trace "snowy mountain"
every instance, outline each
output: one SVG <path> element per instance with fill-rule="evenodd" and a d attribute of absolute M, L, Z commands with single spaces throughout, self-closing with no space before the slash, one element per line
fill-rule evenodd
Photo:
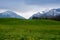
<path fill-rule="evenodd" d="M 32 19 L 39 18 L 43 15 L 39 12 L 34 14 L 28 19 Z"/>
<path fill-rule="evenodd" d="M 44 17 L 49 18 L 55 17 L 59 15 L 60 15 L 60 9 L 52 9 L 48 11 L 49 12 L 43 13 L 43 15 Z"/>
<path fill-rule="evenodd" d="M 31 16 L 29 19 L 31 19 L 36 18 L 34 19 L 39 18 L 53 18 L 60 15 L 60 8 L 56 9 L 52 9 L 46 12 L 41 13 L 39 12 Z"/>
<path fill-rule="evenodd" d="M 5 11 L 7 12 L 0 13 L 0 18 L 18 18 L 25 19 L 25 18 L 19 15 L 14 12 L 10 11 Z"/>

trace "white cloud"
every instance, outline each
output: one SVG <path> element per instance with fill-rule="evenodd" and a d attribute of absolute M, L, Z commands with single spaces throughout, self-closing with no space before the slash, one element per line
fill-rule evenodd
<path fill-rule="evenodd" d="M 7 11 L 6 9 L 0 9 L 0 13 Z"/>

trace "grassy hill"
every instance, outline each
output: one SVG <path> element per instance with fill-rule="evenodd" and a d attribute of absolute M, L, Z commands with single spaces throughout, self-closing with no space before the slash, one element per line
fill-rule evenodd
<path fill-rule="evenodd" d="M 59 21 L 49 20 L 43 20 L 45 19 L 37 20 L 25 20 L 12 18 L 0 18 L 0 40 L 60 40 L 60 22 Z"/>

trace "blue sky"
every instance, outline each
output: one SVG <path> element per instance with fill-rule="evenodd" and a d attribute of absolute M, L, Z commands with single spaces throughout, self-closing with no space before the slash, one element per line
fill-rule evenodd
<path fill-rule="evenodd" d="M 44 5 L 47 4 L 45 5 L 50 4 L 59 4 L 60 2 L 60 0 L 27 0 L 26 3 L 33 4 L 40 5 Z"/>
<path fill-rule="evenodd" d="M 39 10 L 39 12 L 50 9 L 55 8 L 59 8 L 60 6 L 60 0 L 0 0 L 0 10 L 4 9 L 13 10 L 19 13 L 21 13 L 27 17 L 30 15 L 31 15 L 35 12 L 38 12 Z"/>

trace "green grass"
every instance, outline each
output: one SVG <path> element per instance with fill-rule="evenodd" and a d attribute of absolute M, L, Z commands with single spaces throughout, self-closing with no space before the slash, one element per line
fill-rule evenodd
<path fill-rule="evenodd" d="M 44 20 L 46 19 L 42 20 L 44 19 L 40 20 L 25 20 L 12 18 L 1 18 L 0 21 L 0 40 L 60 40 L 60 22 L 59 21 L 49 20 Z"/>

